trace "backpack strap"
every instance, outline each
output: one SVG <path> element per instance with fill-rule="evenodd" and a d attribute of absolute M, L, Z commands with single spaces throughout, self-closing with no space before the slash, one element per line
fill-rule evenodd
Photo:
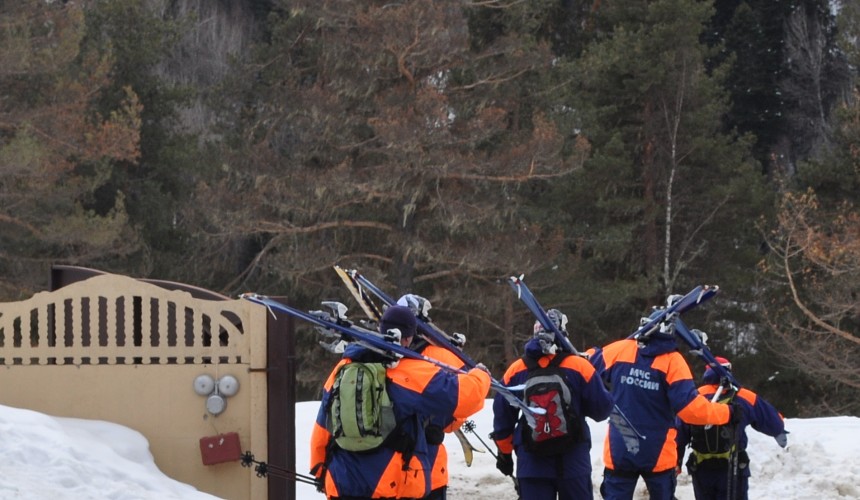
<path fill-rule="evenodd" d="M 564 352 L 560 352 L 555 355 L 550 361 L 546 368 L 554 367 L 558 367 L 571 353 Z M 538 360 L 528 356 L 523 356 L 521 358 L 525 365 L 528 371 L 543 368 L 539 365 Z"/>

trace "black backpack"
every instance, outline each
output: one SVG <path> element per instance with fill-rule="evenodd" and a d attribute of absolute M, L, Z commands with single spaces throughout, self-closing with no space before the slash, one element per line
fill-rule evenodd
<path fill-rule="evenodd" d="M 545 409 L 546 413 L 542 415 L 535 414 L 536 424 L 534 429 L 522 418 L 523 433 L 523 441 L 526 451 L 540 455 L 556 455 L 568 451 L 571 445 L 582 440 L 582 432 L 580 420 L 572 409 L 572 396 L 570 387 L 566 383 L 564 372 L 559 366 L 569 354 L 561 353 L 555 356 L 546 367 L 541 367 L 535 359 L 526 356 L 522 358 L 527 368 L 527 376 L 524 392 L 524 402 L 531 407 L 539 407 Z"/>
<path fill-rule="evenodd" d="M 697 465 L 707 460 L 728 460 L 735 446 L 735 424 L 718 425 L 706 426 L 694 425 L 690 427 L 690 442 L 693 453 L 691 458 Z M 729 404 L 735 395 L 732 394 L 718 401 L 720 403 Z"/>

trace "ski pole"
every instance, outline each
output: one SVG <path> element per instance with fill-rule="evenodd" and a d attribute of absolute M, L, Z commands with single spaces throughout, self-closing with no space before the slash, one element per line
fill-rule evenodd
<path fill-rule="evenodd" d="M 241 466 L 250 468 L 252 464 L 256 465 L 254 469 L 257 477 L 263 478 L 271 475 L 285 479 L 316 486 L 316 478 L 308 475 L 301 474 L 285 468 L 268 464 L 264 461 L 255 460 L 254 456 L 250 451 L 246 451 L 241 458 Z"/>
<path fill-rule="evenodd" d="M 354 295 L 358 292 L 357 298 L 361 296 L 362 307 L 369 316 L 378 316 L 378 310 L 373 303 L 363 304 L 370 300 L 361 288 L 363 286 L 389 307 L 397 304 L 396 300 L 354 269 L 344 270 L 338 266 L 334 266 L 336 271 Z M 456 356 L 469 368 L 473 368 L 478 364 L 462 350 L 459 345 L 452 341 L 450 336 L 432 323 L 426 315 L 420 312 L 416 313 L 417 326 L 427 340 L 448 350 Z M 491 376 L 491 388 L 503 396 L 508 403 L 520 409 L 530 426 L 534 427 L 536 423 L 535 414 L 544 414 L 540 408 L 530 407 L 514 394 L 515 388 L 509 388 Z"/>
<path fill-rule="evenodd" d="M 476 426 L 475 422 L 471 420 L 468 420 L 462 425 L 462 429 L 475 435 L 479 441 L 489 452 L 495 459 L 498 459 L 498 455 L 492 451 L 491 447 L 487 445 L 476 431 Z"/>
<path fill-rule="evenodd" d="M 248 293 L 241 295 L 241 298 L 260 304 L 268 308 L 281 311 L 327 329 L 332 330 L 366 346 L 392 353 L 397 356 L 426 361 L 454 374 L 468 374 L 466 371 L 428 357 L 391 341 L 379 333 L 361 329 L 339 319 L 333 319 L 330 315 L 309 313 L 304 312 L 258 294 Z M 535 415 L 542 415 L 546 413 L 545 409 L 537 407 L 531 407 L 515 396 L 510 389 L 490 376 L 490 386 L 504 397 L 510 404 L 519 408 L 531 426 L 537 425 Z"/>
<path fill-rule="evenodd" d="M 474 421 L 469 420 L 465 422 L 462 427 L 466 432 L 470 432 L 474 434 L 482 444 L 497 461 L 499 457 L 498 454 L 494 453 L 491 447 L 486 444 L 476 431 L 476 425 Z M 517 494 L 517 498 L 520 499 L 521 497 L 519 485 L 518 481 L 516 477 L 511 476 L 514 484 L 515 490 Z"/>

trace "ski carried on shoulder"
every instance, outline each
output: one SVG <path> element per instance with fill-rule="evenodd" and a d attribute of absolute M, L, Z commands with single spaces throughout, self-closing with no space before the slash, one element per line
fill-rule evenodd
<path fill-rule="evenodd" d="M 570 341 L 550 319 L 546 312 L 538 302 L 535 296 L 523 281 L 524 275 L 520 275 L 519 277 L 513 276 L 507 280 L 516 293 L 518 297 L 527 307 L 541 324 L 544 329 L 549 332 L 553 332 L 557 344 L 562 350 L 572 354 L 581 355 Z"/>
<path fill-rule="evenodd" d="M 664 307 L 655 308 L 654 312 L 649 316 L 647 321 L 641 325 L 637 330 L 626 338 L 631 339 L 651 333 L 655 329 L 660 328 L 661 324 L 668 322 L 675 319 L 681 314 L 690 310 L 715 296 L 719 291 L 719 287 L 710 285 L 699 285 L 686 294 L 672 301 L 671 305 Z"/>
<path fill-rule="evenodd" d="M 382 309 L 374 303 L 372 299 L 350 273 L 336 264 L 334 268 L 336 272 L 355 299 L 368 318 L 379 323 L 383 313 Z"/>
<path fill-rule="evenodd" d="M 740 384 L 730 371 L 717 361 L 715 357 L 708 348 L 701 337 L 689 329 L 685 323 L 680 318 L 676 318 L 674 322 L 675 332 L 690 348 L 690 352 L 701 358 L 712 369 L 719 375 L 721 380 L 727 382 L 735 392 L 741 388 Z M 720 391 L 724 388 L 722 384 L 715 395 L 715 400 L 719 398 Z"/>
<path fill-rule="evenodd" d="M 335 270 L 368 318 L 378 324 L 383 314 L 380 308 L 375 304 L 370 296 L 362 289 L 360 284 L 345 270 L 339 266 L 335 265 Z M 477 448 L 470 442 L 461 429 L 459 428 L 453 431 L 462 448 L 467 467 L 471 466 L 474 452 L 484 452 L 484 450 Z"/>
<path fill-rule="evenodd" d="M 262 295 L 249 293 L 239 296 L 245 299 L 272 309 L 297 317 L 322 328 L 323 333 L 330 332 L 337 334 L 341 337 L 341 343 L 351 341 L 356 342 L 374 351 L 390 355 L 393 359 L 402 358 L 408 358 L 425 361 L 454 374 L 466 374 L 466 371 L 428 357 L 401 345 L 398 339 L 383 335 L 377 332 L 356 326 L 344 318 L 342 314 L 346 310 L 346 306 L 336 303 L 339 312 L 334 316 L 326 311 L 316 311 L 309 313 L 291 307 Z M 545 414 L 545 409 L 529 407 L 521 400 L 511 393 L 509 389 L 491 377 L 491 387 L 500 392 L 507 394 L 506 400 L 521 409 L 527 421 L 532 426 L 536 425 L 535 414 Z M 330 305 L 335 303 L 326 303 Z"/>
<path fill-rule="evenodd" d="M 412 296 L 416 299 L 414 303 L 406 304 L 416 313 L 417 327 L 419 331 L 428 341 L 437 346 L 448 349 L 463 362 L 466 367 L 473 368 L 478 364 L 461 349 L 465 342 L 465 337 L 461 334 L 449 335 L 431 321 L 427 315 L 429 303 L 417 296 Z M 527 423 L 532 427 L 536 426 L 535 414 L 545 412 L 540 408 L 531 408 L 513 392 L 523 390 L 524 386 L 510 387 L 506 386 L 491 376 L 491 388 L 504 397 L 509 404 L 518 408 L 522 411 Z M 349 277 L 353 284 L 350 289 L 366 290 L 388 306 L 397 305 L 397 301 L 374 284 L 355 269 L 343 271 Z M 339 270 L 338 274 L 342 276 Z"/>
<path fill-rule="evenodd" d="M 557 344 L 565 351 L 576 355 L 584 356 L 577 351 L 570 341 L 553 322 L 523 280 L 524 274 L 518 277 L 514 276 L 510 277 L 508 281 L 518 297 L 527 307 L 541 324 L 545 330 L 553 332 Z M 645 440 L 646 436 L 642 435 L 626 415 L 622 411 L 615 403 L 609 418 L 611 424 L 615 425 L 624 438 L 625 445 L 629 451 L 637 454 L 640 446 L 639 440 Z"/>
<path fill-rule="evenodd" d="M 465 340 L 464 335 L 456 334 L 450 335 L 432 323 L 427 314 L 429 308 L 427 302 L 418 300 L 415 295 L 416 301 L 406 305 L 415 311 L 419 329 L 424 336 L 435 345 L 449 349 L 468 366 L 474 367 L 477 363 L 462 350 Z M 345 272 L 359 289 L 364 288 L 388 306 L 397 305 L 397 300 L 386 293 L 356 270 L 352 269 Z"/>
<path fill-rule="evenodd" d="M 633 339 L 646 335 L 665 324 L 670 324 L 674 329 L 674 333 L 688 345 L 690 352 L 704 360 L 721 378 L 729 383 L 734 390 L 740 389 L 740 385 L 730 372 L 719 363 L 707 347 L 704 340 L 687 327 L 680 317 L 682 313 L 686 312 L 715 296 L 719 291 L 719 286 L 701 285 L 696 287 L 685 295 L 681 296 L 671 301 L 671 305 L 664 307 L 656 308 L 646 321 L 634 332 L 627 339 Z"/>
<path fill-rule="evenodd" d="M 245 299 L 272 309 L 297 317 L 333 333 L 337 334 L 347 342 L 355 342 L 372 350 L 390 355 L 393 359 L 408 358 L 426 361 L 454 374 L 465 374 L 468 372 L 418 353 L 401 345 L 399 339 L 357 326 L 347 320 L 343 314 L 347 307 L 337 302 L 340 312 L 334 315 L 325 311 L 304 312 L 265 296 L 250 293 L 240 295 Z"/>

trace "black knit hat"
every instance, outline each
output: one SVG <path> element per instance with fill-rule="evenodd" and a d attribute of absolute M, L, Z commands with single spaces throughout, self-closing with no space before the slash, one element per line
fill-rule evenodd
<path fill-rule="evenodd" d="M 390 306 L 384 313 L 380 322 L 380 332 L 384 334 L 390 330 L 396 328 L 400 330 L 402 338 L 407 338 L 415 335 L 417 328 L 417 321 L 414 313 L 410 308 L 402 306 Z"/>

